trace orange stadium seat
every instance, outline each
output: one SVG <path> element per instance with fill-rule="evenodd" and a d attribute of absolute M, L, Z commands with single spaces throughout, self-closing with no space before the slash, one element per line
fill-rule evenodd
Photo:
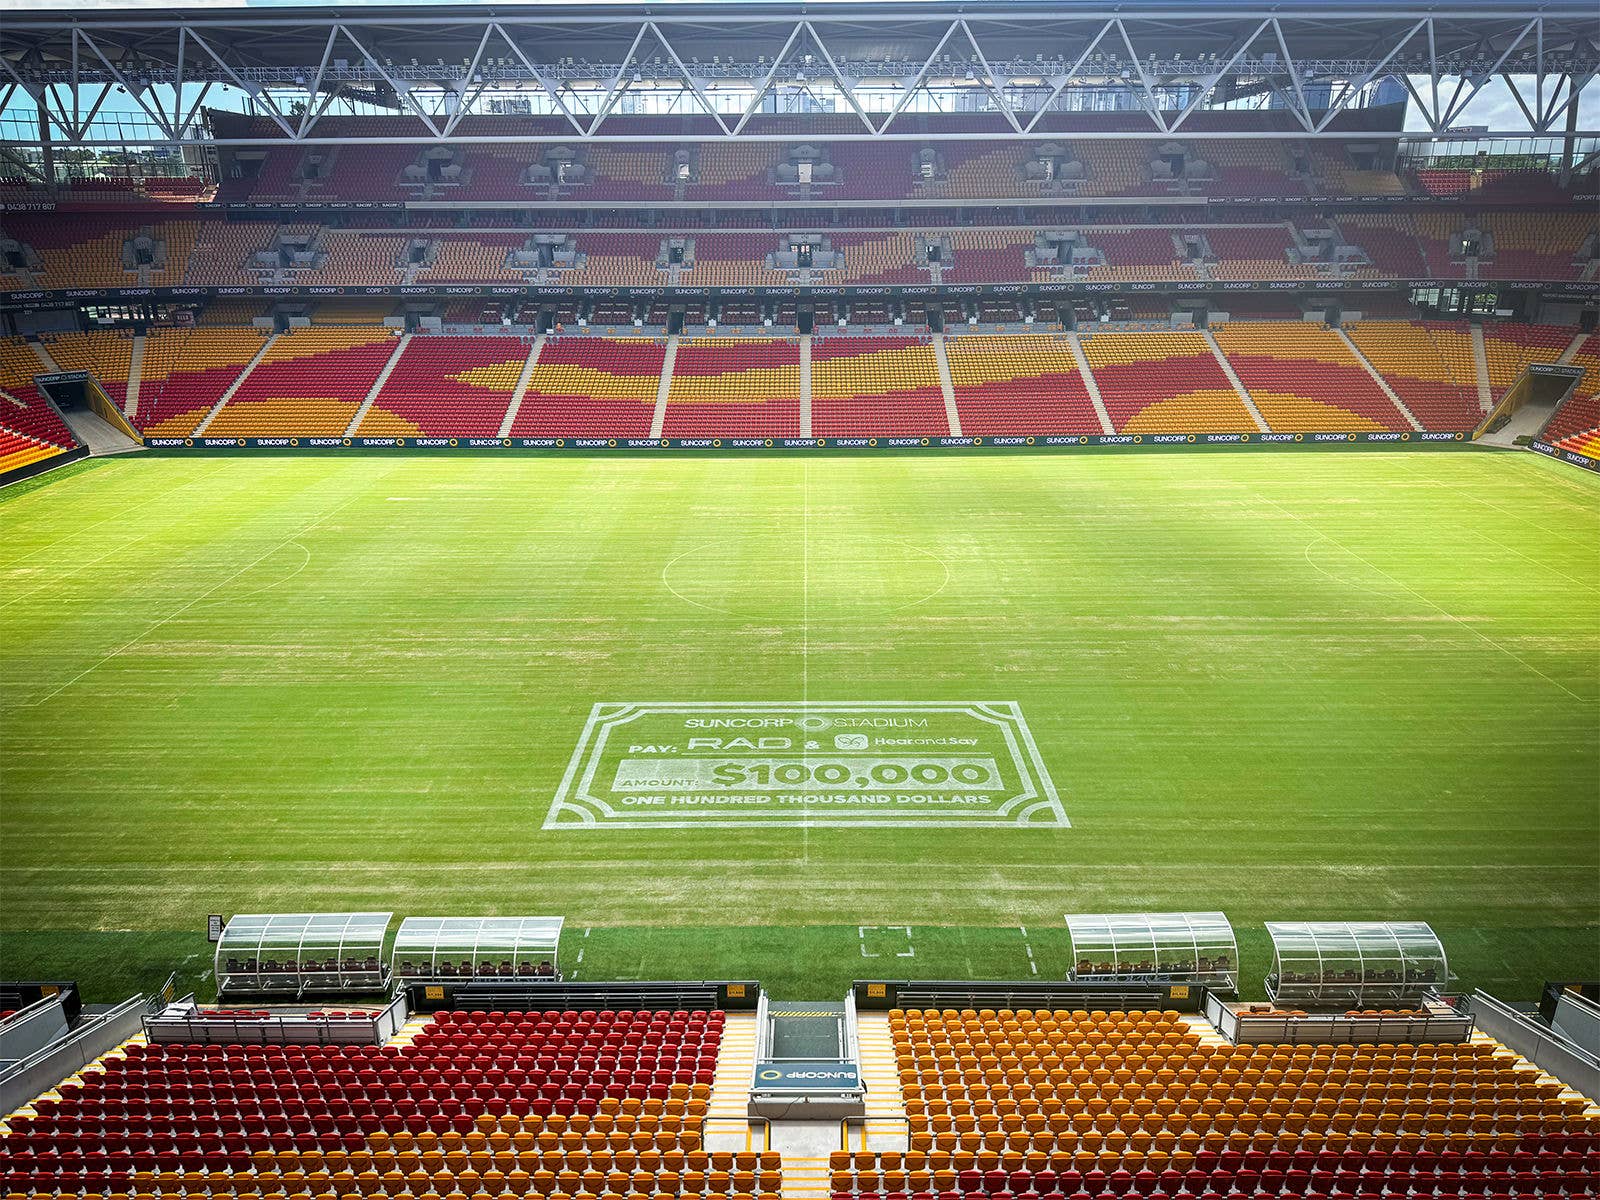
<path fill-rule="evenodd" d="M 812 339 L 812 435 L 819 437 L 946 437 L 951 432 L 933 348 L 928 340 L 909 337 L 869 337 L 846 335 Z"/>
<path fill-rule="evenodd" d="M 791 339 L 742 339 L 707 337 L 684 339 L 679 343 L 666 404 L 662 435 L 670 438 L 735 437 L 800 437 L 800 379 L 799 342 Z"/>
<path fill-rule="evenodd" d="M 1199 332 L 1189 331 L 1105 331 L 1082 337 L 1082 348 L 1117 433 L 1142 434 L 1175 433 L 1252 433 L 1259 429 Z"/>
<path fill-rule="evenodd" d="M 945 345 L 954 397 L 964 436 L 1045 434 L 1096 434 L 1104 432 L 1066 340 L 1046 334 L 963 334 L 946 338 Z"/>
<path fill-rule="evenodd" d="M 548 339 L 530 376 L 528 388 L 510 431 L 513 437 L 647 437 L 650 432 L 665 354 L 665 342 L 657 340 L 575 337 Z"/>
<path fill-rule="evenodd" d="M 215 416 L 206 431 L 208 436 L 259 437 L 336 437 L 342 435 L 397 346 L 394 333 L 381 327 L 312 326 L 278 336 L 239 388 Z"/>
<path fill-rule="evenodd" d="M 1264 1196 L 1573 1194 L 1586 1195 L 1600 1165 L 1600 1119 L 1586 1100 L 1486 1037 L 1460 1044 L 1236 1046 L 1205 1038 L 1175 1011 L 892 1010 L 889 1021 L 910 1128 L 907 1153 L 837 1151 L 828 1160 L 833 1200 L 878 1196 L 903 1179 L 931 1196 Z"/>
<path fill-rule="evenodd" d="M 1358 432 L 1368 430 L 1408 431 L 1412 426 L 1334 331 L 1310 322 L 1227 322 L 1215 331 L 1215 338 L 1271 429 L 1280 432 Z"/>

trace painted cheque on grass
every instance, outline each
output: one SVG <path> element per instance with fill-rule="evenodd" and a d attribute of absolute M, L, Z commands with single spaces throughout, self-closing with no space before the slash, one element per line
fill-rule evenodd
<path fill-rule="evenodd" d="M 791 702 L 599 703 L 591 712 L 543 825 L 548 829 L 576 827 L 645 828 L 736 825 L 1070 825 L 1019 705 L 1014 702 Z"/>

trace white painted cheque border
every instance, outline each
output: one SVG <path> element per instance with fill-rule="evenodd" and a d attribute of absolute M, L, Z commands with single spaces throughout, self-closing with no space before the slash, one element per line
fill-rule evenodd
<path fill-rule="evenodd" d="M 769 827 L 835 828 L 854 827 L 985 827 L 1070 828 L 1070 822 L 1018 701 L 841 701 L 801 700 L 786 702 L 697 701 L 599 702 L 593 706 L 542 824 L 544 830 L 613 829 L 617 830 Z M 841 812 L 814 805 L 799 805 L 786 815 L 748 814 L 684 817 L 677 813 L 655 817 L 633 810 L 618 812 L 591 791 L 612 730 L 646 715 L 742 714 L 755 715 L 791 713 L 806 710 L 843 713 L 914 714 L 946 713 L 976 719 L 998 727 L 1018 773 L 1021 789 L 994 810 L 966 815 L 946 811 L 924 816 L 925 810 L 909 810 L 887 817 L 877 811 Z"/>

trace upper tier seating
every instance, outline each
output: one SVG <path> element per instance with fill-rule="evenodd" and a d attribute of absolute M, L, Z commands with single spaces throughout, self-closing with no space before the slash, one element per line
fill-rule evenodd
<path fill-rule="evenodd" d="M 1410 431 L 1411 425 L 1333 330 L 1307 322 L 1228 322 L 1217 329 L 1214 336 L 1272 431 L 1308 431 L 1357 432 L 1368 430 Z"/>
<path fill-rule="evenodd" d="M 137 273 L 122 268 L 122 247 L 138 226 L 126 217 L 96 214 L 74 214 L 70 221 L 51 215 L 29 214 L 7 214 L 0 226 L 0 239 L 11 238 L 34 249 L 39 259 L 38 268 L 31 276 L 0 274 L 0 290 L 7 291 L 39 287 L 52 289 L 136 287 Z"/>
<path fill-rule="evenodd" d="M 316 325 L 279 335 L 241 385 L 207 427 L 206 436 L 267 437 L 336 437 L 342 435 L 396 347 L 394 332 L 380 327 L 325 327 Z"/>
<path fill-rule="evenodd" d="M 1192 280 L 1200 278 L 1193 263 L 1183 257 L 1174 241 L 1175 229 L 1166 227 L 1139 227 L 1122 229 L 1094 228 L 1084 231 L 1088 246 L 1104 253 L 1105 264 L 1091 267 L 1082 277 L 1091 281 L 1172 280 Z"/>
<path fill-rule="evenodd" d="M 910 337 L 860 337 L 847 335 L 812 339 L 812 434 L 817 437 L 939 437 L 951 434 L 933 348 L 928 340 Z"/>
<path fill-rule="evenodd" d="M 1371 265 L 1357 273 L 1373 277 L 1409 279 L 1429 276 L 1429 264 L 1417 239 L 1415 227 L 1408 214 L 1353 213 L 1336 215 L 1335 222 L 1337 228 L 1348 242 L 1361 248 L 1367 255 Z"/>
<path fill-rule="evenodd" d="M 1042 434 L 1096 434 L 1104 432 L 1069 347 L 1063 339 L 1048 334 L 965 334 L 946 338 L 945 345 L 953 392 L 963 435 L 980 436 Z"/>
<path fill-rule="evenodd" d="M 1405 182 L 1392 170 L 1357 168 L 1350 163 L 1342 150 L 1313 146 L 1310 151 L 1310 164 L 1313 175 L 1312 186 L 1316 195 L 1369 197 L 1380 196 L 1403 196 L 1407 194 Z"/>
<path fill-rule="evenodd" d="M 1472 430 L 1486 415 L 1479 401 L 1475 361 L 1469 332 L 1465 327 L 1437 322 L 1362 321 L 1347 329 L 1350 338 L 1422 424 L 1429 430 Z"/>
<path fill-rule="evenodd" d="M 565 286 L 611 287 L 620 286 L 661 287 L 667 282 L 667 275 L 655 265 L 661 253 L 662 237 L 657 234 L 631 234 L 585 235 L 579 239 L 579 249 L 585 256 L 582 266 L 561 272 L 561 283 Z"/>
<path fill-rule="evenodd" d="M 120 406 L 124 403 L 131 366 L 133 339 L 131 332 L 125 330 L 97 331 L 46 334 L 42 339 L 52 358 L 65 371 L 87 371 L 94 375 L 109 398 Z"/>
<path fill-rule="evenodd" d="M 682 339 L 678 347 L 667 401 L 662 435 L 671 438 L 734 437 L 798 437 L 800 433 L 800 373 L 798 341 L 787 339 L 740 339 L 707 337 Z"/>
<path fill-rule="evenodd" d="M 14 1119 L 4 1139 L 3 1178 L 10 1193 L 150 1197 L 260 1197 L 435 1196 L 620 1194 L 772 1197 L 781 1187 L 777 1155 L 706 1151 L 703 1128 L 724 1022 L 722 1012 L 455 1012 L 441 1012 L 389 1046 L 126 1044 Z"/>
<path fill-rule="evenodd" d="M 835 1152 L 829 1163 L 834 1199 L 902 1194 L 919 1197 L 1172 1197 L 1591 1196 L 1600 1167 L 1600 1121 L 1584 1099 L 1487 1037 L 1460 1044 L 1353 1046 L 1234 1046 L 1200 1036 L 1176 1012 L 893 1011 L 889 1017 L 910 1126 L 909 1153 Z"/>
<path fill-rule="evenodd" d="M 356 431 L 359 436 L 496 437 L 530 350 L 528 342 L 507 336 L 413 335 Z"/>
<path fill-rule="evenodd" d="M 167 245 L 167 266 L 143 272 L 150 285 L 368 285 L 556 282 L 564 286 L 649 287 L 675 282 L 690 287 L 786 286 L 798 282 L 798 272 L 769 268 L 766 257 L 784 245 L 785 235 L 775 231 L 695 230 L 693 220 L 663 231 L 573 233 L 578 265 L 535 271 L 507 264 L 507 256 L 527 243 L 528 230 L 355 229 L 226 220 L 209 216 L 148 226 Z M 820 233 L 842 257 L 841 265 L 812 270 L 813 284 L 927 284 L 936 272 L 918 259 L 920 244 L 942 237 L 950 248 L 937 273 L 945 283 L 1045 282 L 1066 277 L 1105 282 L 1318 278 L 1325 268 L 1287 261 L 1294 239 L 1286 222 L 1133 225 L 1065 220 L 1104 261 L 1062 266 L 1029 266 L 1035 226 L 856 230 L 843 221 L 827 221 Z M 1463 214 L 1434 212 L 1339 214 L 1332 219 L 1341 237 L 1365 251 L 1371 263 L 1342 269 L 1354 277 L 1442 278 L 1575 279 L 1585 268 L 1575 259 L 1595 225 L 1593 217 L 1571 212 Z M 33 247 L 41 259 L 38 272 L 21 268 L 0 273 L 0 289 L 136 286 L 142 273 L 122 268 L 122 245 L 144 227 L 136 218 L 92 214 L 47 223 L 27 214 L 7 218 L 4 234 Z M 253 254 L 271 247 L 278 232 L 307 236 L 322 262 L 316 267 L 253 266 Z M 1489 233 L 1488 254 L 1474 264 L 1456 255 L 1462 231 L 1473 222 Z M 1188 259 L 1175 234 L 1205 235 L 1213 254 L 1202 269 Z M 692 241 L 681 267 L 667 267 L 662 243 L 670 236 Z M 412 242 L 427 243 L 432 262 L 409 262 Z M 995 210 L 988 220 L 1017 221 L 1016 211 Z M 871 214 L 874 224 L 892 219 L 882 212 Z"/>
<path fill-rule="evenodd" d="M 1254 433 L 1259 428 L 1227 378 L 1202 334 L 1191 331 L 1133 331 L 1096 333 L 1082 337 L 1081 345 L 1117 433 Z"/>
<path fill-rule="evenodd" d="M 524 278 L 524 273 L 506 266 L 506 259 L 510 252 L 523 246 L 526 240 L 525 233 L 486 233 L 438 235 L 437 254 L 433 262 L 415 272 L 417 282 L 451 283 L 500 282 L 517 281 Z"/>
<path fill-rule="evenodd" d="M 147 335 L 138 407 L 133 417 L 134 424 L 148 437 L 182 437 L 190 434 L 258 351 L 269 333 L 255 328 L 219 327 L 196 327 L 192 329 L 154 329 Z"/>
<path fill-rule="evenodd" d="M 1426 168 L 1415 171 L 1411 177 L 1417 191 L 1422 194 L 1474 201 L 1549 201 L 1562 199 L 1565 194 L 1558 184 L 1555 176 L 1546 171 L 1493 169 L 1480 171 L 1463 168 Z"/>
<path fill-rule="evenodd" d="M 665 343 L 660 340 L 588 337 L 549 337 L 530 375 L 528 387 L 510 432 L 515 437 L 600 437 L 643 438 L 650 434 L 665 353 Z"/>
<path fill-rule="evenodd" d="M 326 255 L 321 266 L 305 274 L 306 283 L 315 284 L 352 285 L 371 284 L 395 286 L 401 282 L 401 260 L 408 240 L 405 236 L 387 233 L 366 233 L 344 230 L 324 230 L 317 242 Z"/>
<path fill-rule="evenodd" d="M 1210 264 L 1209 272 L 1216 279 L 1273 279 L 1316 278 L 1322 273 L 1317 267 L 1307 264 L 1294 264 L 1289 261 L 1288 253 L 1295 243 L 1287 225 L 1258 225 L 1234 227 L 1208 227 L 1203 231 L 1216 261 Z"/>
<path fill-rule="evenodd" d="M 781 145 L 769 143 L 721 143 L 700 144 L 697 156 L 697 179 L 690 189 L 696 198 L 707 200 L 757 200 L 771 197 L 774 188 L 769 180 L 769 172 L 785 157 Z"/>
<path fill-rule="evenodd" d="M 1581 269 L 1574 259 L 1585 238 L 1600 225 L 1593 213 L 1557 213 L 1503 212 L 1481 217 L 1476 223 L 1493 235 L 1493 255 L 1478 262 L 1479 278 L 1529 280 L 1565 280 L 1578 278 Z"/>

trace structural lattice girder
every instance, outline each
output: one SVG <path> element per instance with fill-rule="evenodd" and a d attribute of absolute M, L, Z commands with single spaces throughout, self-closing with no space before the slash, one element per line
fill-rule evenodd
<path fill-rule="evenodd" d="M 443 8 L 179 11 L 156 19 L 147 11 L 11 14 L 0 34 L 0 83 L 25 90 L 46 113 L 52 139 L 94 145 L 128 141 L 95 136 L 95 116 L 114 87 L 128 91 L 148 119 L 153 144 L 202 139 L 201 106 L 213 87 L 238 88 L 278 125 L 272 138 L 228 138 L 235 146 L 287 138 L 315 142 L 318 122 L 338 98 L 356 101 L 415 119 L 415 141 L 454 138 L 457 124 L 487 98 L 529 94 L 570 122 L 569 137 L 590 140 L 629 140 L 607 125 L 628 92 L 678 93 L 674 113 L 705 116 L 710 138 L 788 139 L 748 128 L 748 118 L 767 97 L 806 95 L 860 118 L 859 128 L 829 138 L 929 139 L 904 118 L 915 95 L 981 94 L 995 127 L 959 137 L 1054 137 L 1041 117 L 1076 91 L 1114 89 L 1132 94 L 1156 136 L 1178 132 L 1193 112 L 1220 100 L 1270 93 L 1295 121 L 1264 136 L 1341 136 L 1329 126 L 1374 80 L 1404 77 L 1431 133 L 1448 131 L 1485 84 L 1498 77 L 1508 84 L 1527 125 L 1478 136 L 1530 136 L 1558 131 L 1572 98 L 1600 71 L 1600 36 L 1588 0 L 1516 4 L 1454 4 L 1449 15 L 1397 3 L 1336 11 L 1307 0 L 1194 8 L 1164 0 L 1106 10 L 1068 2 L 1046 7 L 1022 3 L 964 14 L 937 4 L 826 2 L 795 8 L 755 3 L 520 7 L 460 11 Z M 1562 127 L 1564 136 L 1592 136 L 1590 131 Z"/>

